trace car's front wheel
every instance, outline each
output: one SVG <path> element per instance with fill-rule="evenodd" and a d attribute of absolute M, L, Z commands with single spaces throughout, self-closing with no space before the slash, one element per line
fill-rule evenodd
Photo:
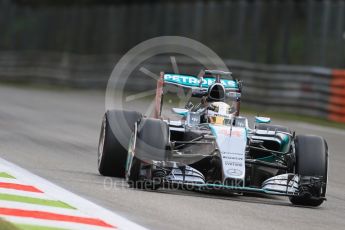
<path fill-rule="evenodd" d="M 326 141 L 321 137 L 317 136 L 303 135 L 298 135 L 295 140 L 295 148 L 296 158 L 295 173 L 300 175 L 301 179 L 300 184 L 300 195 L 291 197 L 290 198 L 291 203 L 296 205 L 311 206 L 320 206 L 323 202 L 325 198 L 327 182 L 328 160 L 328 149 Z"/>
<path fill-rule="evenodd" d="M 167 123 L 161 120 L 148 118 L 143 118 L 138 123 L 135 132 L 137 133 L 133 133 L 130 145 L 128 157 L 127 181 L 131 188 L 144 188 L 155 189 L 159 187 L 159 181 L 162 176 L 164 176 L 164 172 L 156 168 L 152 163 L 154 161 L 163 161 L 167 158 L 166 153 L 166 148 L 169 142 L 169 127 Z"/>
<path fill-rule="evenodd" d="M 129 111 L 111 110 L 106 112 L 102 120 L 102 123 L 99 141 L 98 152 L 98 170 L 100 174 L 105 176 L 124 177 L 125 175 L 125 167 L 127 156 L 127 147 L 118 139 L 121 138 L 125 140 L 123 141 L 129 143 L 130 136 L 133 129 L 134 123 L 141 118 L 141 114 L 137 112 Z"/>

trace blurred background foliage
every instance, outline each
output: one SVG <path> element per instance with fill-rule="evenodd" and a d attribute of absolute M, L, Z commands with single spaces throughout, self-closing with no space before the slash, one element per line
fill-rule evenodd
<path fill-rule="evenodd" d="M 140 42 L 153 37 L 167 35 L 178 35 L 195 39 L 207 45 L 225 59 L 243 60 L 256 63 L 279 64 L 312 65 L 341 68 L 345 68 L 345 2 L 340 0 L 201 0 L 53 0 L 0 0 L 0 51 L 28 51 L 32 50 L 62 52 L 81 54 L 114 54 L 121 55 Z"/>

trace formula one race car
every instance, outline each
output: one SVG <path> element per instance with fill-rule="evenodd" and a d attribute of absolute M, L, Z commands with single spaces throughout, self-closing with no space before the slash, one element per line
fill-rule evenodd
<path fill-rule="evenodd" d="M 202 77 L 187 75 L 161 73 L 160 78 L 157 82 L 155 115 L 151 118 L 143 117 L 139 112 L 112 110 L 106 112 L 103 119 L 99 143 L 98 160 L 98 169 L 101 175 L 109 176 L 124 177 L 132 188 L 155 189 L 165 186 L 203 191 L 221 190 L 236 194 L 257 193 L 286 196 L 296 205 L 317 206 L 321 205 L 325 199 L 327 181 L 328 161 L 328 149 L 326 141 L 322 137 L 307 135 L 297 135 L 287 127 L 269 124 L 270 119 L 265 117 L 256 117 L 254 127 L 249 129 L 248 119 L 239 115 L 241 94 L 242 82 L 234 79 L 229 72 L 205 70 Z M 163 109 L 164 99 L 174 87 L 184 91 L 189 97 L 184 108 L 172 108 L 172 115 L 162 115 L 169 110 Z"/>

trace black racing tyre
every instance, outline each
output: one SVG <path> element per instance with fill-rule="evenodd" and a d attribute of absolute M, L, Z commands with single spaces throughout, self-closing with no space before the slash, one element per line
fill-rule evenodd
<path fill-rule="evenodd" d="M 169 143 L 169 127 L 167 123 L 161 120 L 148 118 L 142 118 L 138 124 L 136 140 L 135 155 L 132 159 L 129 170 L 128 181 L 129 187 L 138 188 L 148 188 L 153 189 L 157 188 L 153 182 L 152 184 L 152 180 L 157 180 L 156 175 L 151 175 L 151 178 L 146 178 L 140 175 L 140 172 L 144 164 L 146 168 L 150 168 L 150 161 L 154 160 L 159 161 L 165 160 L 167 157 L 166 152 L 166 148 Z M 151 171 L 151 173 L 155 173 Z"/>
<path fill-rule="evenodd" d="M 136 157 L 143 160 L 152 160 L 161 161 L 166 159 L 166 147 L 169 142 L 169 127 L 167 123 L 161 120 L 157 119 L 148 118 L 146 119 L 142 119 L 138 125 L 136 145 L 135 150 L 136 148 Z"/>
<path fill-rule="evenodd" d="M 290 197 L 290 202 L 296 205 L 311 206 L 315 207 L 322 204 L 326 193 L 326 189 L 328 168 L 328 147 L 326 142 L 323 138 L 318 136 L 304 135 L 298 135 L 295 140 L 296 164 L 295 169 L 295 173 L 300 175 L 302 178 L 303 176 L 310 177 L 320 177 L 324 178 L 325 185 L 322 186 L 320 191 L 317 191 L 320 193 L 320 197 L 312 197 L 303 195 L 299 196 Z"/>
<path fill-rule="evenodd" d="M 256 129 L 260 130 L 277 131 L 289 133 L 291 134 L 291 130 L 289 128 L 282 126 L 278 125 L 264 124 L 257 124 L 256 127 Z"/>
<path fill-rule="evenodd" d="M 140 113 L 131 111 L 112 110 L 106 112 L 103 118 L 102 123 L 98 149 L 98 170 L 101 175 L 108 176 L 121 177 L 125 177 L 125 166 L 127 158 L 127 152 L 128 146 L 121 143 L 118 138 L 119 137 L 118 132 L 122 134 L 121 138 L 126 139 L 127 137 L 127 143 L 129 143 L 130 136 L 133 131 L 135 122 L 139 120 L 142 116 Z M 119 119 L 125 121 L 120 124 L 117 122 Z"/>
<path fill-rule="evenodd" d="M 134 156 L 132 159 L 132 161 L 129 170 L 129 174 L 127 183 L 128 183 L 130 188 L 143 189 L 147 188 L 151 188 L 147 181 L 145 177 L 141 176 L 140 175 L 140 171 L 143 166 L 143 164 L 144 162 Z"/>
<path fill-rule="evenodd" d="M 140 177 L 141 161 L 134 156 L 132 159 L 132 161 L 129 170 L 129 174 L 128 181 L 129 187 L 135 188 L 139 188 L 142 186 L 137 182 L 140 181 Z"/>

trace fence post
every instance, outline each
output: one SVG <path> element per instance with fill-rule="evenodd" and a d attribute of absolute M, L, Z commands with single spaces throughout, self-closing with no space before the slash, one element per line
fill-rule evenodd
<path fill-rule="evenodd" d="M 306 24 L 307 26 L 306 30 L 305 43 L 304 55 L 306 62 L 305 64 L 311 64 L 312 62 L 313 61 L 309 59 L 313 57 L 312 52 L 313 54 L 313 43 L 314 45 L 313 38 L 313 29 L 314 9 L 315 11 L 314 2 L 316 0 L 308 0 L 307 3 L 307 20 Z"/>
<path fill-rule="evenodd" d="M 267 26 L 269 27 L 267 31 L 266 51 L 266 63 L 271 64 L 274 62 L 275 50 L 276 39 L 277 27 L 276 29 L 277 24 L 276 19 L 278 15 L 277 10 L 277 0 L 273 0 L 269 6 L 268 7 L 269 12 L 273 12 L 266 17 L 268 17 L 268 21 Z"/>
<path fill-rule="evenodd" d="M 292 9 L 294 5 L 295 4 L 291 2 L 293 1 L 285 1 L 284 4 L 285 2 L 284 6 L 288 9 L 285 9 L 283 16 L 283 26 L 282 24 L 283 30 L 283 38 L 282 57 L 282 63 L 285 64 L 289 64 L 289 52 L 290 34 L 290 25 L 293 13 Z"/>
<path fill-rule="evenodd" d="M 242 54 L 244 49 L 244 41 L 243 43 L 244 37 L 243 39 L 245 25 L 245 21 L 247 17 L 246 13 L 247 11 L 247 1 L 240 1 L 238 7 L 239 7 L 238 12 L 239 10 L 237 29 L 236 28 L 237 34 L 237 45 L 236 52 L 239 53 L 238 57 L 242 59 L 246 56 Z"/>
<path fill-rule="evenodd" d="M 325 52 L 327 45 L 328 42 L 327 41 L 328 30 L 330 11 L 330 1 L 328 0 L 324 0 L 323 3 L 323 13 L 322 22 L 321 29 L 322 27 L 321 36 L 321 41 L 320 54 L 319 58 L 320 62 L 319 62 L 321 66 L 325 66 L 326 62 L 325 56 Z"/>
<path fill-rule="evenodd" d="M 261 44 L 258 42 L 259 38 L 259 30 L 261 26 L 261 22 L 262 14 L 261 15 L 262 8 L 262 4 L 261 0 L 256 0 L 253 4 L 255 5 L 253 18 L 252 19 L 252 27 L 251 29 L 253 34 L 252 35 L 251 55 L 251 62 L 257 62 L 257 58 L 258 44 Z"/>
<path fill-rule="evenodd" d="M 345 60 L 344 49 L 345 37 L 342 36 L 345 35 L 344 22 L 345 1 L 338 1 L 337 4 L 338 9 L 337 16 L 336 38 L 337 43 L 336 48 L 337 46 L 337 50 L 336 51 L 340 54 L 336 55 L 336 65 L 340 67 L 345 67 Z"/>

